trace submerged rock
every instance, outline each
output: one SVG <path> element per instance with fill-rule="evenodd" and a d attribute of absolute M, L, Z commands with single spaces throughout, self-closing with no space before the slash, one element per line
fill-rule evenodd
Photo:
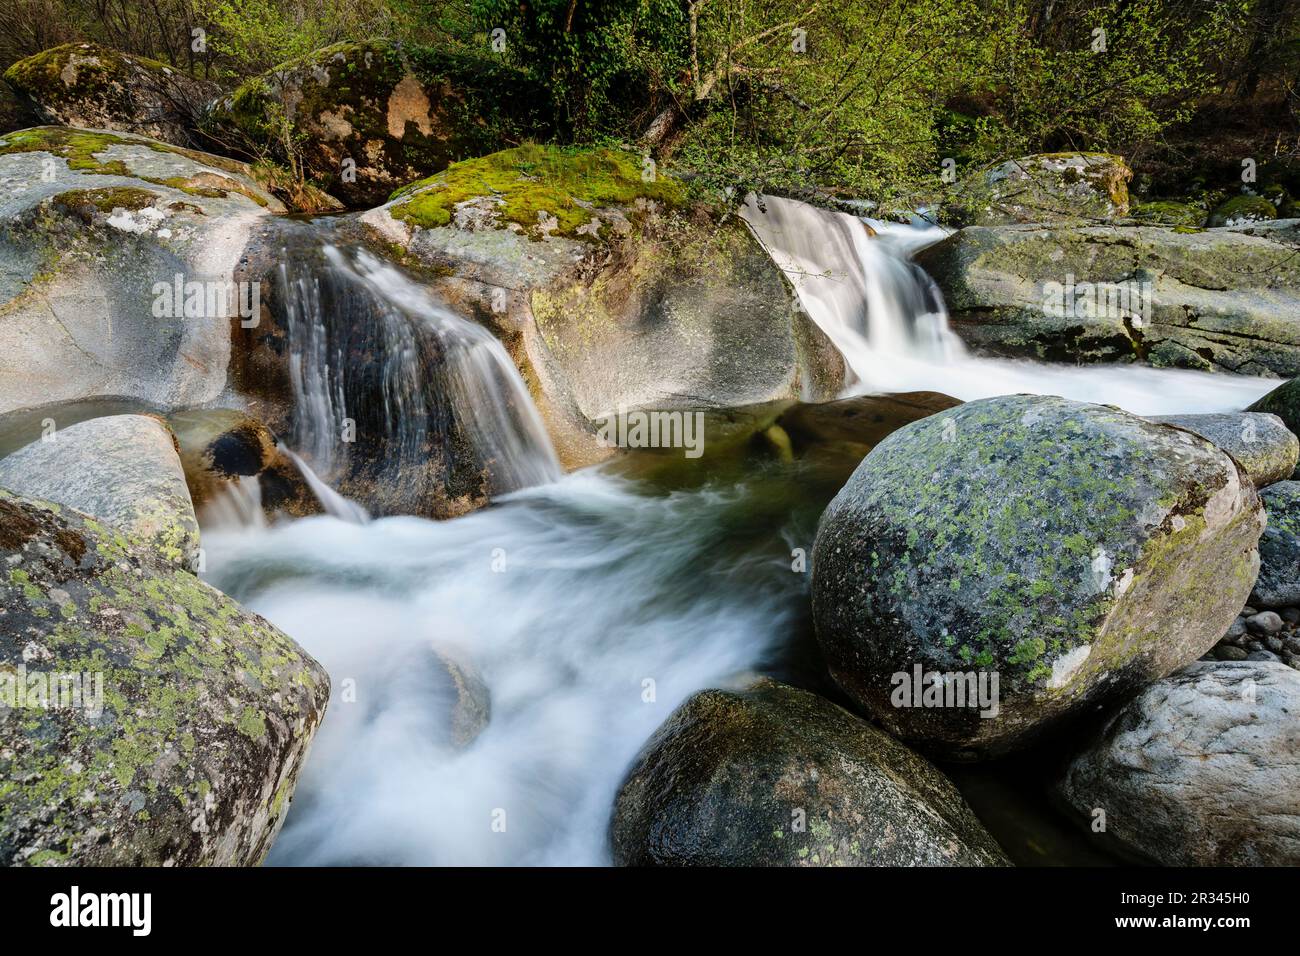
<path fill-rule="evenodd" d="M 498 329 L 512 348 L 565 464 L 575 467 L 610 455 L 593 440 L 597 424 L 624 411 L 702 409 L 755 405 L 782 399 L 826 400 L 834 396 L 844 381 L 844 362 L 818 328 L 796 308 L 785 277 L 738 219 L 687 206 L 685 190 L 676 180 L 645 165 L 642 157 L 613 150 L 568 151 L 529 145 L 462 163 L 398 193 L 391 203 L 362 217 L 376 235 L 435 272 L 434 283 L 450 302 Z"/>
<path fill-rule="evenodd" d="M 4 74 L 4 79 L 33 103 L 43 122 L 140 134 L 181 146 L 199 145 L 194 132 L 196 120 L 219 90 L 216 84 L 196 79 L 159 61 L 121 53 L 89 42 L 75 42 L 56 47 L 14 63 Z"/>
<path fill-rule="evenodd" d="M 1117 409 L 1048 397 L 1014 396 L 971 402 L 906 426 L 877 444 L 823 514 L 814 547 L 812 593 L 816 632 L 832 675 L 842 688 L 896 735 L 965 759 L 1000 754 L 1023 746 L 1064 718 L 1132 691 L 1197 658 L 1215 644 L 1245 602 L 1260 564 L 1256 546 L 1265 521 L 1255 490 L 1231 457 L 1187 431 L 1152 424 Z M 996 683 L 997 707 L 951 699 L 943 707 L 910 698 L 917 667 L 928 684 L 936 673 Z"/>
<path fill-rule="evenodd" d="M 1198 414 L 1155 417 L 1148 420 L 1187 429 L 1210 441 L 1231 455 L 1246 471 L 1258 489 L 1291 476 L 1300 460 L 1300 440 L 1276 415 L 1248 412 L 1242 413 Z"/>
<path fill-rule="evenodd" d="M 1300 307 L 1300 221 L 1253 229 L 1195 230 L 1149 226 L 1014 226 L 964 229 L 917 254 L 917 260 L 941 287 L 955 331 L 971 346 L 985 353 L 1066 362 L 1143 362 L 1151 365 L 1261 375 L 1293 375 L 1300 371 L 1300 325 L 1292 320 Z"/>
<path fill-rule="evenodd" d="M 0 547 L 8 572 L 0 586 L 0 690 L 11 694 L 0 714 L 0 864 L 83 866 L 252 865 L 261 862 L 286 814 L 302 761 L 327 704 L 330 683 L 323 669 L 286 636 L 188 572 L 158 560 L 144 543 L 74 513 L 0 493 Z"/>
<path fill-rule="evenodd" d="M 1129 211 L 1128 182 L 1134 175 L 1121 156 L 1099 153 L 1051 153 L 1032 155 L 1005 162 L 959 185 L 951 202 L 950 216 L 962 225 L 995 225 L 1052 222 L 1064 219 L 1083 220 L 1105 220 L 1125 217 Z"/>
<path fill-rule="evenodd" d="M 547 98 L 525 75 L 490 60 L 377 41 L 339 43 L 280 65 L 240 86 L 233 94 L 218 100 L 207 122 L 225 134 L 234 133 L 255 144 L 283 151 L 280 117 L 288 121 L 296 150 L 308 173 L 329 192 L 355 207 L 382 203 L 395 188 L 447 166 L 451 162 L 500 149 L 508 143 L 545 135 L 549 127 L 540 108 Z"/>
<path fill-rule="evenodd" d="M 47 437 L 22 448 L 0 460 L 0 487 L 20 495 L 64 505 L 103 521 L 149 547 L 166 562 L 192 568 L 199 548 L 199 528 L 174 439 L 167 426 L 152 416 L 121 415 L 91 419 L 50 431 Z"/>
<path fill-rule="evenodd" d="M 253 225 L 270 212 L 284 211 L 240 163 L 125 134 L 43 126 L 0 136 L 0 412 L 43 404 L 109 396 L 135 399 L 162 409 L 203 404 L 218 398 L 226 384 L 232 322 L 258 322 L 258 284 L 240 275 L 240 263 Z"/>
<path fill-rule="evenodd" d="M 215 499 L 236 480 L 257 477 L 260 490 L 260 504 L 267 515 L 285 513 L 297 516 L 320 513 L 321 506 L 295 464 L 280 447 L 275 436 L 266 425 L 242 412 L 230 409 L 199 409 L 171 413 L 167 419 L 175 435 L 186 480 L 195 508 L 200 509 Z"/>
<path fill-rule="evenodd" d="M 1275 662 L 1196 662 L 1157 682 L 1112 717 L 1096 741 L 1072 761 L 1057 789 L 1062 798 L 1088 825 L 1099 819 L 1098 810 L 1104 811 L 1104 839 L 1116 841 L 1127 852 L 1170 866 L 1227 866 L 1296 865 L 1300 862 L 1300 681 L 1300 673 Z"/>
<path fill-rule="evenodd" d="M 873 446 L 903 425 L 960 405 L 960 401 L 938 392 L 911 392 L 886 395 L 865 395 L 821 403 L 800 403 L 783 412 L 777 421 L 800 449 L 813 445 L 838 444 Z"/>
<path fill-rule="evenodd" d="M 764 679 L 741 691 L 705 690 L 691 697 L 659 728 L 636 759 L 616 798 L 610 830 L 615 862 L 621 865 L 792 866 L 986 866 L 1007 864 L 1002 851 L 971 812 L 954 786 L 930 763 L 875 728 L 814 694 Z"/>
<path fill-rule="evenodd" d="M 1250 600 L 1255 607 L 1276 608 L 1300 605 L 1300 481 L 1283 481 L 1270 486 L 1261 492 L 1261 500 L 1267 515 L 1267 526 L 1259 542 L 1260 570 Z"/>

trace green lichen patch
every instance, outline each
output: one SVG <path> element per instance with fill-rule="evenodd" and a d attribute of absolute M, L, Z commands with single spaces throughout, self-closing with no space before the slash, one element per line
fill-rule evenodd
<path fill-rule="evenodd" d="M 132 187 L 106 187 L 101 188 L 78 190 L 69 190 L 55 197 L 55 202 L 69 209 L 76 209 L 86 206 L 91 206 L 103 213 L 110 213 L 117 209 L 136 211 L 154 205 L 158 199 L 158 195 L 148 190 Z"/>
<path fill-rule="evenodd" d="M 449 225 L 456 205 L 477 198 L 490 197 L 496 206 L 495 215 L 501 220 L 517 224 L 540 238 L 539 224 L 546 218 L 556 220 L 550 234 L 571 237 L 585 236 L 579 230 L 593 222 L 595 209 L 612 206 L 629 207 L 638 200 L 653 200 L 671 207 L 684 202 L 683 186 L 670 178 L 660 176 L 643 178 L 641 160 L 632 154 L 610 149 L 573 150 L 541 145 L 527 145 L 455 164 L 432 177 L 412 184 L 395 193 L 390 213 L 399 220 L 426 228 Z"/>

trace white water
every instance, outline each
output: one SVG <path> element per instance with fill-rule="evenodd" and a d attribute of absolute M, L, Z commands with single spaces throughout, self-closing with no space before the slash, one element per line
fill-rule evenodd
<path fill-rule="evenodd" d="M 282 445 L 281 449 L 298 469 L 308 487 L 321 505 L 326 514 L 350 523 L 361 524 L 369 520 L 369 516 L 362 506 L 342 496 L 322 480 L 316 474 L 299 455 Z"/>
<path fill-rule="evenodd" d="M 645 740 L 685 696 L 757 665 L 777 642 L 787 638 L 805 600 L 803 576 L 789 570 L 788 521 L 778 513 L 763 522 L 771 545 L 736 551 L 736 528 L 763 518 L 764 505 L 744 489 L 699 490 L 645 498 L 626 482 L 592 470 L 513 495 L 496 507 L 443 523 L 396 516 L 355 526 L 321 516 L 255 532 L 204 532 L 210 579 L 292 635 L 328 669 L 333 697 L 270 861 L 275 864 L 600 864 L 606 861 L 605 835 L 612 799 L 626 767 Z M 411 675 L 410 657 L 431 644 L 477 667 L 491 691 L 491 722 L 466 751 L 452 750 L 430 726 L 444 702 Z M 505 810 L 506 832 L 491 828 L 496 810 Z M 345 699 L 346 681 L 355 681 L 355 703 Z M 645 701 L 646 679 L 654 682 L 654 701 Z"/>
<path fill-rule="evenodd" d="M 750 195 L 742 214 L 763 246 L 791 280 L 804 309 L 843 354 L 855 378 L 847 393 L 854 394 L 933 390 L 966 400 L 1016 393 L 1053 394 L 1082 401 L 1117 405 L 1137 414 L 1151 415 L 1240 410 L 1279 384 L 1278 380 L 1131 365 L 1068 366 L 971 356 L 950 327 L 941 294 L 930 278 L 906 257 L 946 234 L 940 227 L 871 222 L 880 234 L 873 239 L 856 217 L 779 197 Z"/>

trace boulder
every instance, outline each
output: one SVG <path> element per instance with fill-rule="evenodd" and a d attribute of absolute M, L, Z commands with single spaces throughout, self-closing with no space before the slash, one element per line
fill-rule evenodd
<path fill-rule="evenodd" d="M 152 549 L 164 562 L 192 568 L 199 548 L 199 528 L 174 439 L 167 426 L 155 418 L 140 414 L 96 418 L 51 430 L 46 437 L 0 459 L 0 487 L 20 495 L 64 505 L 102 521 Z"/>
<path fill-rule="evenodd" d="M 948 216 L 961 225 L 993 225 L 1052 222 L 1063 220 L 1109 220 L 1126 216 L 1129 211 L 1128 183 L 1134 175 L 1121 156 L 1099 153 L 1066 153 L 1031 155 L 1002 163 L 958 185 L 948 207 Z"/>
<path fill-rule="evenodd" d="M 1294 375 L 1300 372 L 1300 290 L 1300 220 L 1239 229 L 1197 230 L 1151 226 L 1016 226 L 964 229 L 919 253 L 917 260 L 941 287 L 955 331 L 978 352 L 1065 362 L 1142 362 L 1152 365 L 1260 375 Z"/>
<path fill-rule="evenodd" d="M 321 506 L 296 465 L 286 454 L 269 428 L 259 420 L 235 409 L 195 409 L 171 413 L 167 420 L 175 435 L 186 482 L 196 509 L 201 509 L 215 499 L 234 482 L 244 478 L 257 478 L 260 490 L 260 505 L 268 516 L 284 513 L 297 516 L 321 513 Z"/>
<path fill-rule="evenodd" d="M 813 548 L 812 602 L 816 633 L 832 676 L 846 692 L 897 736 L 962 759 L 997 755 L 1022 747 L 1067 718 L 1131 692 L 1205 653 L 1221 637 L 1248 596 L 1259 566 L 1257 545 L 1265 519 L 1254 487 L 1232 458 L 1193 433 L 1148 422 L 1117 409 L 1040 396 L 1011 396 L 971 402 L 903 427 L 876 446 L 824 512 Z"/>
<path fill-rule="evenodd" d="M 1000 848 L 968 808 L 953 784 L 926 760 L 858 718 L 814 694 L 764 679 L 741 691 L 706 690 L 691 696 L 657 730 L 634 762 L 616 797 L 609 833 L 617 865 L 792 866 L 984 866 L 1008 864 Z"/>
<path fill-rule="evenodd" d="M 1230 454 L 1246 471 L 1258 489 L 1291 476 L 1300 460 L 1300 440 L 1276 415 L 1247 412 L 1238 413 L 1199 414 L 1153 417 L 1150 421 L 1177 426 L 1196 433 Z"/>
<path fill-rule="evenodd" d="M 0 838 L 0 865 L 142 866 L 255 865 L 263 859 L 288 809 L 297 776 L 328 700 L 329 680 L 323 669 L 286 636 L 188 572 L 156 558 L 146 544 L 72 511 L 0 493 L 0 548 L 8 570 L 0 590 Z"/>
<path fill-rule="evenodd" d="M 0 78 L 0 134 L 38 125 L 40 121 L 31 108 L 30 104 L 5 81 Z"/>
<path fill-rule="evenodd" d="M 36 405 L 106 396 L 134 399 L 164 409 L 209 403 L 225 389 L 232 323 L 258 322 L 257 283 L 238 274 L 244 249 L 255 225 L 269 213 L 284 211 L 240 163 L 125 134 L 41 126 L 0 137 L 0 413 Z"/>
<path fill-rule="evenodd" d="M 683 187 L 635 155 L 608 149 L 577 151 L 531 145 L 458 164 L 397 194 L 392 202 L 361 217 L 373 234 L 431 272 L 431 281 L 452 304 L 498 330 L 512 349 L 566 466 L 583 465 L 610 455 L 592 440 L 597 423 L 628 410 L 708 409 L 760 404 L 781 399 L 825 400 L 834 397 L 844 381 L 843 360 L 818 328 L 797 310 L 785 277 L 735 216 L 688 205 Z"/>
<path fill-rule="evenodd" d="M 543 92 L 521 74 L 497 62 L 375 40 L 335 44 L 276 67 L 217 101 L 206 125 L 216 138 L 246 142 L 254 155 L 268 146 L 289 161 L 282 124 L 287 123 L 295 160 L 324 189 L 355 208 L 382 203 L 394 189 L 455 162 L 548 132 L 548 124 L 540 107 L 548 102 Z"/>
<path fill-rule="evenodd" d="M 1277 416 L 1290 431 L 1300 435 L 1300 380 L 1293 379 L 1275 388 L 1248 407 L 1247 412 L 1268 413 Z M 1300 478 L 1300 468 L 1294 476 Z"/>
<path fill-rule="evenodd" d="M 1104 810 L 1104 838 L 1132 855 L 1169 866 L 1248 866 L 1300 864 L 1300 700 L 1300 673 L 1276 662 L 1196 662 L 1155 683 L 1110 718 L 1098 738 L 1071 762 L 1057 788 L 1064 803 L 1090 826 Z"/>
<path fill-rule="evenodd" d="M 198 80 L 165 64 L 142 57 L 124 54 L 92 43 L 74 41 L 13 63 L 4 74 L 4 79 L 32 103 L 42 122 L 139 134 L 180 146 L 201 146 L 195 132 L 196 121 L 219 90 L 215 83 Z"/>
<path fill-rule="evenodd" d="M 938 392 L 912 392 L 887 395 L 866 395 L 820 403 L 799 403 L 783 412 L 776 423 L 787 432 L 797 449 L 802 450 L 815 445 L 859 445 L 868 450 L 889 434 L 906 424 L 960 405 L 960 401 Z"/>
<path fill-rule="evenodd" d="M 1228 200 L 1216 207 L 1208 216 L 1205 226 L 1212 227 L 1237 226 L 1255 222 L 1262 222 L 1278 219 L 1278 212 L 1273 203 L 1261 196 L 1240 195 Z"/>
<path fill-rule="evenodd" d="M 1267 517 L 1267 527 L 1259 542 L 1260 570 L 1250 600 L 1253 607 L 1282 608 L 1300 604 L 1300 481 L 1283 481 L 1270 486 L 1261 492 L 1261 498 Z"/>

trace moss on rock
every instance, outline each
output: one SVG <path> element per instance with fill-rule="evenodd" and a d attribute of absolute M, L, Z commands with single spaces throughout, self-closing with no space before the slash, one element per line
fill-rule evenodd
<path fill-rule="evenodd" d="M 1277 210 L 1273 203 L 1261 196 L 1251 196 L 1241 195 L 1228 200 L 1220 205 L 1211 212 L 1205 223 L 1206 227 L 1218 227 L 1244 224 L 1251 222 L 1270 221 L 1278 218 Z"/>

